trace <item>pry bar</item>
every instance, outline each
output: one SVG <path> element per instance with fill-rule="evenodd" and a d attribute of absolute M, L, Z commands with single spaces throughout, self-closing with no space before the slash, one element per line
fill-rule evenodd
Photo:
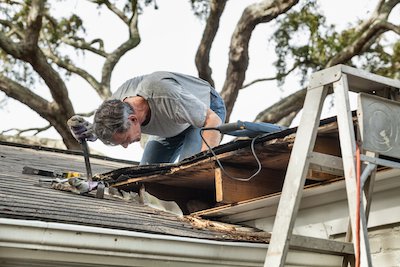
<path fill-rule="evenodd" d="M 87 174 L 87 179 L 88 181 L 92 181 L 92 173 L 89 156 L 89 152 L 87 142 L 85 139 L 81 139 L 81 147 L 83 152 L 85 163 L 86 170 Z"/>

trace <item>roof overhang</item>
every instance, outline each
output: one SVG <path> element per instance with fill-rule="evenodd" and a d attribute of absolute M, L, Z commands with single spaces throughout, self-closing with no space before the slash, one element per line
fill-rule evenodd
<path fill-rule="evenodd" d="M 191 238 L 176 237 L 165 235 L 151 234 L 94 227 L 36 221 L 30 221 L 0 218 L 0 261 L 3 266 L 13 266 L 21 264 L 37 264 L 44 266 L 167 266 L 259 266 L 263 263 L 268 245 L 242 242 L 225 242 Z M 310 257 L 310 252 L 290 251 L 287 264 L 314 266 L 335 266 L 339 264 L 341 256 L 316 254 Z"/>
<path fill-rule="evenodd" d="M 218 207 L 211 209 L 197 212 L 196 215 L 224 222 L 248 225 L 256 220 L 264 220 L 263 230 L 267 231 L 271 231 L 280 197 L 280 193 L 255 199 Z M 368 223 L 368 227 L 376 227 L 396 223 L 400 221 L 400 212 L 398 191 L 400 187 L 400 169 L 385 169 L 377 172 L 374 187 L 373 202 L 370 219 Z M 338 180 L 322 184 L 309 186 L 303 192 L 300 204 L 298 217 L 300 218 L 303 210 L 308 217 L 312 219 L 313 213 L 317 218 L 322 213 L 321 209 L 329 210 L 333 213 L 332 208 L 335 204 L 339 209 L 343 206 L 342 213 L 347 213 L 347 200 L 344 180 Z M 341 234 L 346 232 L 347 228 L 347 217 L 342 217 L 336 214 L 339 223 L 336 224 L 330 228 L 330 234 Z M 311 223 L 303 220 L 303 224 L 296 225 L 299 227 L 310 227 Z M 318 219 L 321 223 L 325 222 L 329 219 L 326 217 Z M 300 232 L 298 234 L 305 234 Z"/>

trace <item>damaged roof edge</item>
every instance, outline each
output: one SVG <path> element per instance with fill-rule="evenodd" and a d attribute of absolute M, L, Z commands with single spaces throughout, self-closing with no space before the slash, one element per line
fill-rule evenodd
<path fill-rule="evenodd" d="M 103 179 L 113 179 L 114 181 L 107 180 L 111 183 L 115 183 L 123 181 L 129 178 L 147 176 L 164 174 L 170 172 L 172 168 L 190 164 L 213 157 L 213 153 L 210 151 L 203 151 L 176 163 L 165 163 L 145 165 L 141 165 L 123 168 L 100 174 L 98 178 Z M 213 148 L 214 155 L 217 155 L 248 147 L 252 141 L 253 137 L 249 139 L 237 139 Z M 268 133 L 256 138 L 255 144 L 261 143 L 276 139 L 285 137 L 296 132 L 298 127 L 293 127 L 277 132 Z M 337 121 L 336 115 L 333 117 L 327 118 L 320 121 L 320 127 Z M 353 117 L 356 113 L 353 110 Z"/>
<path fill-rule="evenodd" d="M 220 145 L 212 149 L 216 155 L 235 150 L 246 147 L 250 144 L 253 138 L 244 140 L 242 139 L 235 140 L 225 144 Z M 297 131 L 297 127 L 293 127 L 277 132 L 267 133 L 258 137 L 255 143 L 260 143 L 268 141 L 279 138 L 285 137 Z M 204 151 L 193 156 L 183 160 L 183 161 L 179 162 L 180 165 L 211 157 L 214 155 L 209 151 Z M 337 117 L 335 116 L 321 120 L 319 126 L 322 126 L 337 121 Z M 354 110 L 353 116 L 356 114 Z"/>
<path fill-rule="evenodd" d="M 76 266 L 85 266 L 93 264 L 97 266 L 131 266 L 135 265 L 154 266 L 161 266 L 168 262 L 174 266 L 194 266 L 198 267 L 207 265 L 214 266 L 260 266 L 264 261 L 268 245 L 240 242 L 211 241 L 202 239 L 170 236 L 84 226 L 36 221 L 29 221 L 0 218 L 0 227 L 4 230 L 0 232 L 0 256 L 5 257 L 10 260 L 47 263 L 47 266 L 68 266 L 72 263 Z M 289 251 L 287 265 L 303 263 L 311 267 L 322 266 L 332 266 L 331 262 L 339 262 L 342 258 L 335 255 L 319 255 L 310 263 L 310 252 L 296 251 Z"/>
<path fill-rule="evenodd" d="M 125 261 L 118 266 L 137 266 L 139 261 L 146 265 L 150 262 L 161 264 L 166 261 L 174 262 L 174 266 L 203 266 L 209 264 L 213 264 L 218 260 L 222 266 L 257 266 L 262 263 L 267 249 L 267 244 L 259 244 L 239 242 L 226 242 L 192 238 L 153 234 L 86 226 L 36 221 L 28 221 L 0 218 L 0 226 L 2 230 L 0 234 L 0 246 L 3 252 L 5 247 L 25 250 L 21 255 L 33 259 L 45 260 L 34 255 L 37 249 L 46 251 L 46 260 L 69 261 L 73 259 L 71 255 L 75 255 L 82 259 L 84 255 L 96 254 L 96 258 L 88 257 L 88 263 L 92 264 L 96 262 L 111 266 L 116 264 L 114 257 L 123 257 Z M 241 256 L 246 254 L 248 257 Z"/>

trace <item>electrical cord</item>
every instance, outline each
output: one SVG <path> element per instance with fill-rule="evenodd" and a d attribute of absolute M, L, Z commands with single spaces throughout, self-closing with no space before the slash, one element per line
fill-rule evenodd
<path fill-rule="evenodd" d="M 218 165 L 224 174 L 228 177 L 234 180 L 243 181 L 249 181 L 258 174 L 259 174 L 262 168 L 261 162 L 255 152 L 254 145 L 256 140 L 259 136 L 254 137 L 251 142 L 251 148 L 252 154 L 256 161 L 257 162 L 258 168 L 256 172 L 250 176 L 246 178 L 236 177 L 232 176 L 226 172 L 220 161 L 214 151 L 209 145 L 206 141 L 203 136 L 203 132 L 206 130 L 215 130 L 219 131 L 219 129 L 217 128 L 213 128 L 209 127 L 211 128 L 204 128 L 200 129 L 200 135 L 203 141 L 206 145 L 213 155 Z"/>

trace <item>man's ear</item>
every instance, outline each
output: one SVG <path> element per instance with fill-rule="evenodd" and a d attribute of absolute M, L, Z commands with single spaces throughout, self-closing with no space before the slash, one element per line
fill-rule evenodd
<path fill-rule="evenodd" d="M 129 120 L 133 123 L 137 123 L 138 121 L 137 117 L 133 114 L 130 114 L 128 117 Z"/>

